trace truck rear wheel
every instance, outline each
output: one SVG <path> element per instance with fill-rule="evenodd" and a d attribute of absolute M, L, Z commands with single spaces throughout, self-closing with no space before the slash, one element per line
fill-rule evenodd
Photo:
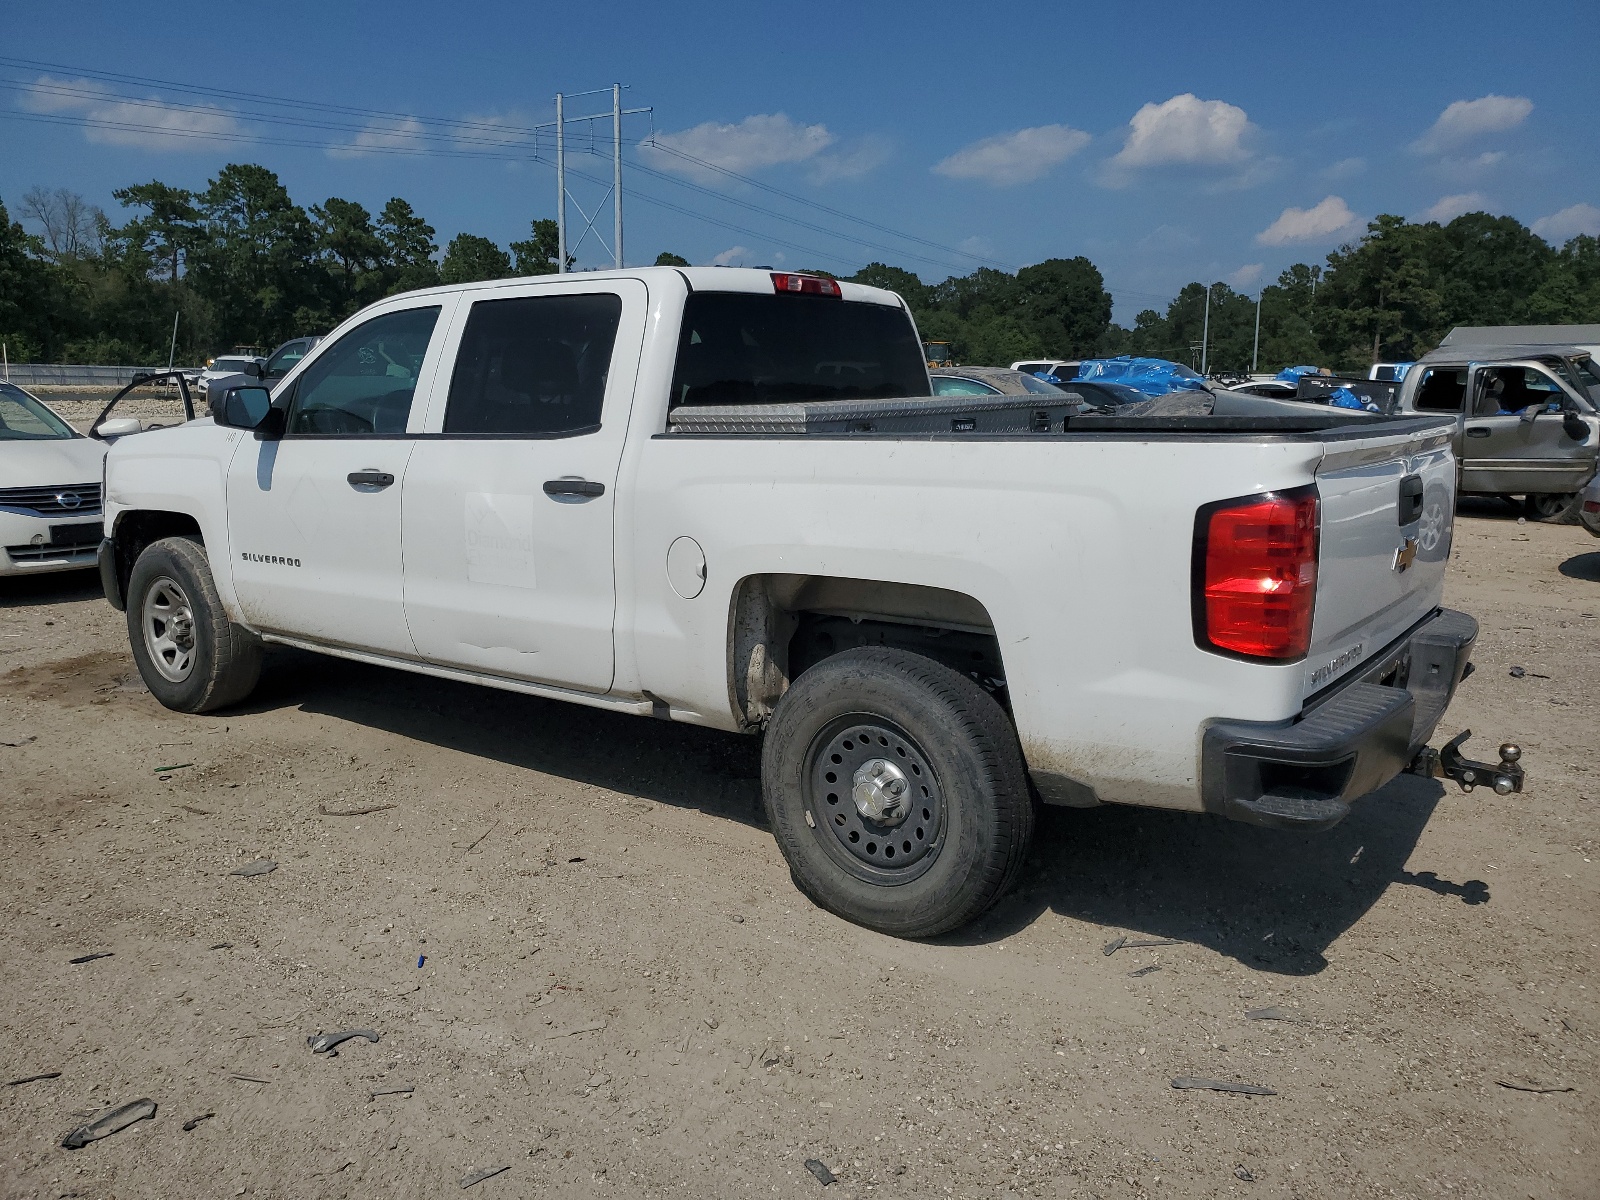
<path fill-rule="evenodd" d="M 154 541 L 141 552 L 129 578 L 126 613 L 132 652 L 140 674 L 154 696 L 167 708 L 189 713 L 208 712 L 243 700 L 255 687 L 262 666 L 262 646 L 255 634 L 230 622 L 218 596 L 205 551 L 198 542 L 181 536 Z"/>
<path fill-rule="evenodd" d="M 1528 519 L 1552 524 L 1569 525 L 1578 523 L 1582 504 L 1582 493 L 1561 494 L 1551 493 L 1547 494 L 1528 494 L 1525 499 L 1525 514 Z"/>
<path fill-rule="evenodd" d="M 763 794 L 770 823 L 799 888 L 819 905 L 851 921 L 893 936 L 930 937 L 965 925 L 993 905 L 1013 882 L 1027 852 L 1034 821 L 1033 805 L 1015 732 L 1000 705 L 973 681 L 925 657 L 891 648 L 873 647 L 837 653 L 804 672 L 776 705 L 763 748 Z"/>

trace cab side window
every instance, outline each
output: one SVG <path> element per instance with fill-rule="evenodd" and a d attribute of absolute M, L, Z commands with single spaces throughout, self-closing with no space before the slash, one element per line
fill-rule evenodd
<path fill-rule="evenodd" d="M 1466 370 L 1459 368 L 1431 368 L 1423 376 L 1414 400 L 1415 407 L 1420 411 L 1462 412 L 1466 382 Z"/>
<path fill-rule="evenodd" d="M 422 364 L 440 312 L 439 306 L 400 310 L 376 317 L 348 332 L 306 369 L 294 391 L 287 428 L 288 436 L 365 436 L 404 433 Z"/>
<path fill-rule="evenodd" d="M 457 352 L 443 425 L 445 435 L 550 437 L 573 436 L 593 432 L 600 427 L 607 379 L 622 308 L 621 296 L 611 293 L 575 295 L 531 296 L 474 302 Z"/>

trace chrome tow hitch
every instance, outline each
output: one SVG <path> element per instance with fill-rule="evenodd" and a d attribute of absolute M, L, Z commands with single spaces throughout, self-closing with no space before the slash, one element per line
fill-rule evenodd
<path fill-rule="evenodd" d="M 1497 765 L 1467 758 L 1459 749 L 1471 736 L 1471 730 L 1465 730 L 1437 751 L 1427 747 L 1418 752 L 1409 769 L 1416 775 L 1452 779 L 1467 793 L 1479 785 L 1490 786 L 1499 796 L 1523 791 L 1524 771 L 1520 764 L 1521 750 L 1515 743 L 1504 743 L 1499 747 L 1500 760 Z"/>

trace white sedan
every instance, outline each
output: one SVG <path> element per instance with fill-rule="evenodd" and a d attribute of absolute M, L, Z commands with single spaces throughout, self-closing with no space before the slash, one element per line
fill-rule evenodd
<path fill-rule="evenodd" d="M 12 384 L 0 381 L 0 576 L 94 567 L 102 532 L 101 483 L 106 444 L 76 433 L 68 423 L 36 397 Z"/>

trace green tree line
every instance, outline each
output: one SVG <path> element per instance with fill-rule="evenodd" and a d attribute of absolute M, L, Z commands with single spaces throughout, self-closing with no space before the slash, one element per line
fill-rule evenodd
<path fill-rule="evenodd" d="M 243 345 L 269 348 L 290 337 L 328 330 L 353 311 L 389 294 L 437 284 L 555 273 L 558 253 L 556 221 L 534 218 L 527 238 L 504 247 L 480 235 L 460 233 L 440 253 L 435 230 L 402 197 L 391 198 L 375 216 L 357 202 L 335 197 L 306 208 L 294 202 L 274 172 L 256 164 L 231 164 L 197 192 L 154 181 L 117 190 L 120 223 L 67 190 L 28 192 L 14 214 L 0 201 L 0 334 L 12 361 L 151 363 L 164 361 L 176 312 L 180 363 Z M 1382 215 L 1319 264 L 1296 263 L 1260 291 L 1260 369 L 1308 362 L 1348 371 L 1425 354 L 1455 325 L 1600 322 L 1600 239 L 1579 235 L 1557 250 L 1515 219 L 1478 212 L 1442 224 Z M 1097 267 L 1084 257 L 1050 259 L 1012 273 L 986 268 L 930 284 L 905 269 L 875 261 L 848 278 L 903 294 L 926 340 L 949 342 L 957 362 L 996 364 L 1032 357 L 1072 358 L 1128 353 L 1198 364 L 1198 347 L 1209 319 L 1208 366 L 1218 370 L 1248 370 L 1255 339 L 1256 298 L 1219 282 L 1189 283 L 1162 311 L 1142 310 L 1128 329 L 1111 322 L 1112 298 Z M 687 266 L 683 257 L 664 251 L 657 263 Z"/>

